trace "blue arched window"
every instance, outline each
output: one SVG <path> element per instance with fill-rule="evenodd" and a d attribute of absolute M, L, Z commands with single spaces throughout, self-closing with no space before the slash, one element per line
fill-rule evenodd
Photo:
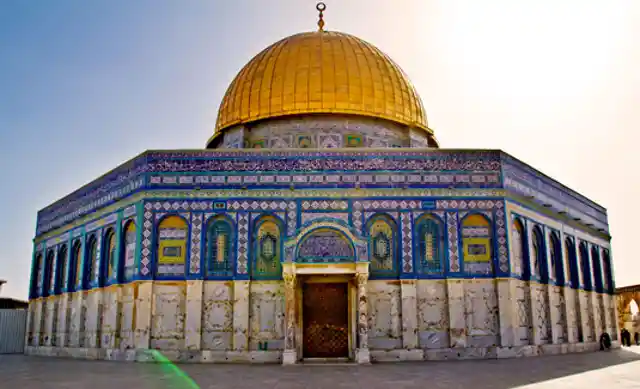
<path fill-rule="evenodd" d="M 82 286 L 83 279 L 82 256 L 82 245 L 79 239 L 73 243 L 73 247 L 71 255 L 71 264 L 72 268 L 71 275 L 68 281 L 68 291 L 74 291 L 79 290 Z"/>
<path fill-rule="evenodd" d="M 35 261 L 33 267 L 33 275 L 31 287 L 31 296 L 34 298 L 41 296 L 42 291 L 41 290 L 41 282 L 43 262 L 43 257 L 41 253 L 37 253 L 35 257 Z"/>
<path fill-rule="evenodd" d="M 233 265 L 232 256 L 234 252 L 232 245 L 232 236 L 233 230 L 229 221 L 221 216 L 210 220 L 206 233 L 206 274 L 210 277 L 229 277 L 233 275 Z"/>
<path fill-rule="evenodd" d="M 42 296 L 49 296 L 51 287 L 55 281 L 55 273 L 54 262 L 55 254 L 53 248 L 47 252 L 46 261 L 45 271 L 44 275 L 42 291 Z"/>
<path fill-rule="evenodd" d="M 371 278 L 396 278 L 399 276 L 398 251 L 397 226 L 393 219 L 387 215 L 380 214 L 372 217 L 367 224 L 367 230 L 369 238 L 369 249 Z"/>
<path fill-rule="evenodd" d="M 424 215 L 418 221 L 415 229 L 416 233 L 416 248 L 418 252 L 417 256 L 418 260 L 417 267 L 420 273 L 425 274 L 440 274 L 443 272 L 444 260 L 444 238 L 445 240 L 444 230 L 440 221 L 429 215 Z"/>
<path fill-rule="evenodd" d="M 121 241 L 121 253 L 120 251 L 121 260 L 118 271 L 119 271 L 119 282 L 132 280 L 136 272 L 135 254 L 136 250 L 137 236 L 136 224 L 132 221 L 128 221 L 123 229 Z"/>
<path fill-rule="evenodd" d="M 601 293 L 603 292 L 603 281 L 602 272 L 600 264 L 600 258 L 599 249 L 597 246 L 593 246 L 591 250 L 592 269 L 593 273 L 594 283 L 594 288 L 596 292 Z"/>
<path fill-rule="evenodd" d="M 584 289 L 588 291 L 592 290 L 592 283 L 590 274 L 589 257 L 588 249 L 586 243 L 582 242 L 579 247 L 580 260 L 583 279 Z"/>
<path fill-rule="evenodd" d="M 554 272 L 556 283 L 559 285 L 564 285 L 565 282 L 564 265 L 562 254 L 561 242 L 556 232 L 552 232 L 550 235 L 550 255 L 551 265 Z"/>
<path fill-rule="evenodd" d="M 101 269 L 100 285 L 104 285 L 104 280 L 110 280 L 114 278 L 118 279 L 116 248 L 116 237 L 114 228 L 108 228 L 104 235 L 102 257 L 103 269 Z"/>
<path fill-rule="evenodd" d="M 522 279 L 526 281 L 531 279 L 531 270 L 528 258 L 528 249 L 525 230 L 524 226 L 520 220 L 516 218 L 513 222 L 512 227 L 512 251 L 514 256 L 513 260 L 520 268 Z"/>
<path fill-rule="evenodd" d="M 250 270 L 250 275 L 251 279 L 273 280 L 279 280 L 282 276 L 281 264 L 282 260 L 282 230 L 283 232 L 282 224 L 278 218 L 269 215 L 265 215 L 257 220 L 254 225 L 252 242 L 253 252 Z"/>
<path fill-rule="evenodd" d="M 567 237 L 565 240 L 565 255 L 567 258 L 569 264 L 570 280 L 572 288 L 579 288 L 580 283 L 579 282 L 578 262 L 577 261 L 576 252 L 574 243 L 572 239 Z"/>
<path fill-rule="evenodd" d="M 548 274 L 548 270 L 546 258 L 546 250 L 542 230 L 538 225 L 533 228 L 532 245 L 532 256 L 533 264 L 532 266 L 539 278 L 541 282 L 546 283 L 549 279 Z"/>
<path fill-rule="evenodd" d="M 64 288 L 66 281 L 68 266 L 68 251 L 66 245 L 62 245 L 58 250 L 57 261 L 57 266 L 58 268 L 54 290 L 56 294 L 61 292 Z"/>
<path fill-rule="evenodd" d="M 88 262 L 87 271 L 83 278 L 83 283 L 85 288 L 89 288 L 94 278 L 98 263 L 97 253 L 98 249 L 97 239 L 96 239 L 95 235 L 91 235 L 88 242 L 85 256 Z"/>
<path fill-rule="evenodd" d="M 610 256 L 608 250 L 603 250 L 603 256 L 602 260 L 603 266 L 603 272 L 605 285 L 604 286 L 604 292 L 609 293 L 613 292 L 613 277 L 611 269 L 611 263 Z"/>

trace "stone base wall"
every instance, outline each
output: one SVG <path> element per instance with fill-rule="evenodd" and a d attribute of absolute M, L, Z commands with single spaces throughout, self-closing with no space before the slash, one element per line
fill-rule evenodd
<path fill-rule="evenodd" d="M 284 283 L 280 281 L 188 281 L 184 282 L 143 282 L 34 300 L 30 304 L 26 354 L 93 359 L 140 361 L 220 362 L 281 363 L 284 346 Z M 370 280 L 367 284 L 369 336 L 369 348 L 372 361 L 390 361 L 501 358 L 599 350 L 598 338 L 604 329 L 617 339 L 613 296 L 543 285 L 512 279 L 440 279 L 436 280 Z M 586 335 L 583 343 L 578 341 L 578 326 Z M 595 320 L 590 312 L 601 312 Z M 577 310 L 583 319 L 579 323 Z"/>

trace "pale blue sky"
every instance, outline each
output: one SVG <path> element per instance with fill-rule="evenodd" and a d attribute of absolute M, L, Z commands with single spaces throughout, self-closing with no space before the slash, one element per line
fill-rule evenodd
<path fill-rule="evenodd" d="M 26 299 L 36 211 L 148 148 L 202 148 L 213 130 L 218 104 L 234 74 L 257 52 L 284 36 L 316 28 L 315 0 L 198 0 L 180 1 L 158 0 L 79 0 L 35 1 L 5 0 L 0 3 L 0 196 L 4 209 L 4 221 L 0 226 L 0 278 L 9 280 L 2 294 Z M 640 123 L 640 24 L 640 2 L 633 0 L 554 1 L 550 0 L 393 0 L 327 0 L 326 28 L 352 33 L 378 46 L 403 67 L 423 98 L 430 123 L 443 147 L 501 148 L 608 208 L 613 238 L 613 255 L 618 285 L 640 283 L 635 257 L 634 234 L 640 212 L 635 203 L 640 197 L 640 155 L 637 151 Z"/>

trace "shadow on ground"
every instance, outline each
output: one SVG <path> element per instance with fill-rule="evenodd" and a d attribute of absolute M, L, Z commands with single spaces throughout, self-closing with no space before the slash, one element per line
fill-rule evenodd
<path fill-rule="evenodd" d="M 181 389 L 208 388 L 327 388 L 331 389 L 350 388 L 390 388 L 507 389 L 530 385 L 561 378 L 568 379 L 570 386 L 577 385 L 581 373 L 600 374 L 607 382 L 607 389 L 636 387 L 640 385 L 640 377 L 635 381 L 617 381 L 608 375 L 622 374 L 629 377 L 637 376 L 640 369 L 640 347 L 633 347 L 631 351 L 627 349 L 592 353 L 524 358 L 518 359 L 374 364 L 369 366 L 346 365 L 319 366 L 235 365 L 191 364 L 177 365 L 124 363 L 16 356 L 0 356 L 0 388 L 28 389 L 35 388 L 53 388 L 128 389 L 147 388 L 162 389 L 177 388 Z M 582 388 L 595 387 L 579 383 Z M 605 369 L 621 365 L 616 370 Z M 594 383 L 591 377 L 585 380 Z"/>

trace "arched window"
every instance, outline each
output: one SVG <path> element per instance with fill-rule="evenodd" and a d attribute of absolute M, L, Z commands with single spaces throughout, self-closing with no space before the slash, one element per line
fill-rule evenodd
<path fill-rule="evenodd" d="M 119 267 L 124 268 L 124 272 L 123 280 L 118 281 L 128 281 L 134 278 L 135 272 L 135 265 L 136 235 L 136 226 L 133 221 L 129 221 L 125 226 L 123 236 L 123 243 L 121 247 L 123 247 L 122 253 L 123 259 L 123 264 Z"/>
<path fill-rule="evenodd" d="M 83 278 L 83 283 L 87 288 L 90 287 L 92 282 L 95 278 L 98 264 L 98 256 L 97 258 L 98 245 L 97 240 L 95 235 L 91 235 L 88 242 L 87 246 L 87 250 L 85 256 L 88 262 L 88 267 L 87 274 Z"/>
<path fill-rule="evenodd" d="M 57 261 L 58 263 L 58 274 L 56 280 L 55 289 L 55 293 L 60 293 L 65 287 L 67 281 L 68 259 L 68 251 L 66 245 L 62 245 L 58 251 Z"/>
<path fill-rule="evenodd" d="M 559 285 L 564 285 L 565 280 L 564 269 L 564 265 L 562 255 L 561 243 L 557 233 L 553 231 L 550 235 L 550 258 L 555 277 L 556 283 Z"/>
<path fill-rule="evenodd" d="M 72 256 L 71 262 L 73 267 L 73 275 L 74 276 L 70 277 L 68 288 L 69 291 L 74 291 L 79 290 L 82 286 L 83 275 L 82 260 L 82 245 L 79 239 L 73 243 Z"/>
<path fill-rule="evenodd" d="M 580 260 L 583 279 L 584 289 L 588 291 L 592 290 L 592 285 L 590 273 L 589 259 L 589 255 L 588 250 L 586 243 L 582 242 L 579 247 Z"/>
<path fill-rule="evenodd" d="M 531 255 L 533 262 L 532 268 L 535 273 L 540 279 L 543 282 L 548 282 L 548 275 L 546 259 L 546 254 L 543 236 L 544 236 L 539 226 L 535 226 L 533 229 L 532 244 L 532 255 Z"/>
<path fill-rule="evenodd" d="M 379 277 L 388 277 L 395 278 L 399 275 L 399 270 L 397 258 L 397 228 L 395 222 L 387 215 L 380 214 L 372 217 L 367 224 L 367 230 L 369 241 L 369 255 L 371 274 L 372 278 Z"/>
<path fill-rule="evenodd" d="M 603 280 L 602 273 L 600 265 L 600 258 L 599 249 L 597 246 L 593 246 L 591 250 L 592 269 L 593 273 L 594 285 L 593 285 L 596 292 L 601 293 L 603 292 Z"/>
<path fill-rule="evenodd" d="M 570 279 L 572 289 L 573 288 L 579 288 L 580 283 L 579 282 L 579 278 L 578 265 L 576 255 L 575 247 L 572 238 L 565 238 L 565 255 L 569 263 Z"/>
<path fill-rule="evenodd" d="M 462 228 L 463 254 L 465 271 L 470 273 L 489 274 L 493 273 L 493 265 L 492 261 L 493 257 L 492 248 L 492 229 L 490 221 L 484 216 L 480 214 L 470 214 L 462 220 Z"/>
<path fill-rule="evenodd" d="M 609 293 L 613 292 L 613 279 L 612 275 L 611 266 L 610 256 L 608 250 L 603 250 L 603 256 L 602 260 L 603 264 L 604 288 L 604 292 Z"/>
<path fill-rule="evenodd" d="M 525 230 L 522 222 L 518 219 L 514 219 L 512 226 L 512 249 L 514 257 L 513 260 L 517 270 L 524 280 L 529 280 L 531 275 L 530 266 L 527 259 L 527 250 Z"/>
<path fill-rule="evenodd" d="M 49 250 L 47 253 L 46 262 L 46 266 L 44 276 L 43 289 L 42 296 L 49 296 L 50 292 L 51 286 L 54 285 L 55 280 L 54 261 L 55 255 L 54 250 Z"/>
<path fill-rule="evenodd" d="M 158 227 L 157 262 L 155 272 L 156 277 L 169 277 L 184 276 L 185 272 L 186 250 L 186 245 L 188 233 L 188 224 L 182 217 L 174 215 L 163 218 Z"/>
<path fill-rule="evenodd" d="M 32 286 L 32 294 L 33 298 L 41 296 L 42 292 L 42 288 L 43 258 L 42 254 L 38 253 L 35 258 L 34 269 L 33 273 Z"/>
<path fill-rule="evenodd" d="M 232 237 L 233 229 L 230 222 L 225 217 L 217 217 L 210 220 L 206 233 L 206 271 L 208 276 L 219 277 L 229 277 L 233 275 L 233 263 L 232 256 L 234 252 L 233 247 L 233 242 Z"/>
<path fill-rule="evenodd" d="M 104 238 L 103 254 L 103 259 L 102 263 L 106 263 L 106 279 L 111 280 L 115 278 L 117 279 L 117 268 L 116 245 L 116 241 L 115 230 L 112 228 L 108 228 L 105 233 Z"/>
<path fill-rule="evenodd" d="M 282 231 L 281 224 L 278 219 L 270 216 L 266 216 L 261 218 L 257 221 L 253 240 L 254 254 L 253 263 L 250 270 L 251 279 L 281 279 L 282 243 Z"/>
<path fill-rule="evenodd" d="M 418 260 L 417 267 L 419 272 L 423 274 L 440 274 L 443 272 L 444 258 L 444 229 L 441 222 L 437 219 L 429 215 L 423 215 L 417 222 L 415 227 L 416 237 L 416 247 L 418 251 Z"/>

